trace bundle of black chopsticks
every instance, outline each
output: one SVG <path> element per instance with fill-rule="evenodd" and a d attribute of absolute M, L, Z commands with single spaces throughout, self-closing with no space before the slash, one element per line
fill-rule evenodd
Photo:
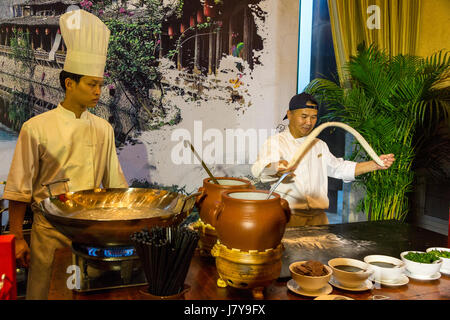
<path fill-rule="evenodd" d="M 192 258 L 199 239 L 198 233 L 185 227 L 155 227 L 149 230 L 144 228 L 142 231 L 133 233 L 131 237 L 142 264 L 149 285 L 148 292 L 153 295 L 160 296 L 167 296 L 180 293 L 184 288 L 184 284 L 190 264 Z"/>

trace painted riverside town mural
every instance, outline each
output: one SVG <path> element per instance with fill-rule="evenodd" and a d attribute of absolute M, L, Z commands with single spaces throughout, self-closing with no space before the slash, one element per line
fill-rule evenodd
<path fill-rule="evenodd" d="M 188 193 L 196 191 L 207 174 L 184 140 L 190 141 L 197 152 L 215 176 L 251 177 L 250 166 L 256 159 L 258 150 L 267 137 L 283 126 L 282 122 L 290 97 L 296 93 L 298 17 L 298 0 L 128 0 L 77 1 L 63 0 L 27 0 L 14 2 L 0 13 L 0 157 L 1 162 L 0 181 L 6 180 L 18 133 L 24 121 L 33 116 L 56 107 L 65 95 L 59 84 L 59 73 L 63 67 L 66 49 L 58 25 L 59 17 L 67 11 L 80 8 L 95 14 L 107 24 L 111 31 L 107 64 L 104 76 L 105 82 L 100 102 L 91 112 L 109 121 L 114 126 L 118 156 L 129 184 L 136 187 L 165 187 Z"/>

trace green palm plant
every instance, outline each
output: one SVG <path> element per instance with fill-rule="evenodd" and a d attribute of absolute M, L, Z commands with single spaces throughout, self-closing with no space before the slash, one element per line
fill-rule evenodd
<path fill-rule="evenodd" d="M 412 189 L 414 174 L 412 167 L 421 138 L 416 135 L 419 129 L 424 137 L 438 122 L 447 121 L 449 110 L 449 99 L 448 90 L 436 89 L 433 86 L 450 67 L 450 58 L 448 53 L 439 52 L 428 58 L 423 58 L 405 55 L 390 56 L 373 45 L 367 48 L 364 43 L 358 46 L 357 54 L 350 59 L 345 68 L 348 78 L 343 85 L 324 79 L 314 79 L 304 90 L 313 95 L 328 107 L 329 112 L 323 119 L 328 120 L 341 121 L 351 126 L 361 133 L 378 154 L 394 153 L 396 160 L 390 170 L 380 170 L 357 177 L 356 183 L 362 184 L 366 192 L 359 206 L 370 220 L 396 219 L 403 222 L 409 209 L 408 194 Z M 351 159 L 369 159 L 360 145 L 355 143 Z"/>

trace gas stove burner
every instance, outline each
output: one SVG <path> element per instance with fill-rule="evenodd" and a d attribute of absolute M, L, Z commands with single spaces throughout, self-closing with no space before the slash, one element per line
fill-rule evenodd
<path fill-rule="evenodd" d="M 133 246 L 117 246 L 107 247 L 87 246 L 80 244 L 73 243 L 72 245 L 73 249 L 77 254 L 81 254 L 87 258 L 103 259 L 107 260 L 109 259 L 134 258 L 138 258 L 136 250 Z"/>
<path fill-rule="evenodd" d="M 107 248 L 89 247 L 85 247 L 86 252 L 89 256 L 103 258 L 112 258 L 127 257 L 134 256 L 135 254 L 135 248 L 133 247 L 121 247 Z"/>
<path fill-rule="evenodd" d="M 81 292 L 91 291 L 140 285 L 147 284 L 146 279 L 140 263 L 139 257 L 134 246 L 114 246 L 106 247 L 85 245 L 77 243 L 72 243 L 72 257 L 74 264 L 80 267 L 81 275 L 80 287 L 74 290 Z"/>

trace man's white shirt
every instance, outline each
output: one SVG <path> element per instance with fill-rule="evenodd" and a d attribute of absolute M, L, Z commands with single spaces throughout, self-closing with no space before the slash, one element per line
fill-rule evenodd
<path fill-rule="evenodd" d="M 328 209 L 329 205 L 328 194 L 328 176 L 339 179 L 343 179 L 344 182 L 352 182 L 355 178 L 355 172 L 356 162 L 348 161 L 341 158 L 337 158 L 330 152 L 326 143 L 321 140 L 316 138 L 310 147 L 303 156 L 298 166 L 294 172 L 295 176 L 293 179 L 286 178 L 277 188 L 275 192 L 288 201 L 291 209 L 308 210 L 323 210 Z M 283 160 L 290 161 L 306 137 L 295 139 L 288 129 L 271 137 L 265 142 L 259 153 L 256 161 L 252 166 L 251 171 L 254 177 L 258 178 L 263 182 L 268 182 L 275 183 L 279 178 L 275 176 L 273 168 L 265 168 L 268 164 L 277 162 Z"/>

